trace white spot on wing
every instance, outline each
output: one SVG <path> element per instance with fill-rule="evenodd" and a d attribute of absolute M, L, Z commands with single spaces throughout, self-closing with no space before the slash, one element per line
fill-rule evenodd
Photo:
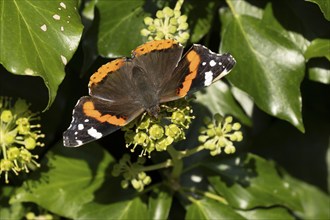
<path fill-rule="evenodd" d="M 84 129 L 84 125 L 82 124 L 78 124 L 78 130 L 83 130 Z"/>
<path fill-rule="evenodd" d="M 60 20 L 60 15 L 55 14 L 54 16 L 53 14 L 53 18 L 56 20 Z"/>
<path fill-rule="evenodd" d="M 84 122 L 87 122 L 85 123 L 89 122 L 89 119 L 85 119 Z"/>
<path fill-rule="evenodd" d="M 62 54 L 61 57 L 61 59 L 63 64 L 66 65 L 67 63 L 67 61 L 66 56 L 65 58 Z"/>
<path fill-rule="evenodd" d="M 205 72 L 205 80 L 204 85 L 207 86 L 211 85 L 212 84 L 213 76 L 213 72 L 212 71 L 209 71 Z"/>
<path fill-rule="evenodd" d="M 77 144 L 80 145 L 82 144 L 82 141 L 78 140 L 76 140 Z"/>
<path fill-rule="evenodd" d="M 206 62 L 202 62 L 202 65 L 205 66 L 206 64 Z"/>
<path fill-rule="evenodd" d="M 48 25 L 44 24 L 40 27 L 41 29 L 41 30 L 45 32 L 46 30 L 47 32 L 47 26 Z"/>
<path fill-rule="evenodd" d="M 91 127 L 93 128 L 88 129 L 87 132 L 89 135 L 97 139 L 101 138 L 102 137 L 102 133 L 98 132 L 95 128 Z"/>
<path fill-rule="evenodd" d="M 216 65 L 216 62 L 213 60 L 212 59 L 209 63 L 210 66 L 212 67 Z"/>

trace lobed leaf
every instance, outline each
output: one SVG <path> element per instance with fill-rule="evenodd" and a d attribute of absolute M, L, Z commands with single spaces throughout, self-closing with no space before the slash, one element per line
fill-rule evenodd
<path fill-rule="evenodd" d="M 64 78 L 65 74 L 64 70 L 65 66 L 70 60 L 78 46 L 82 32 L 82 26 L 77 9 L 77 0 L 36 1 L 30 0 L 22 1 L 14 0 L 10 1 L 4 0 L 0 0 L 0 11 L 1 15 L 0 24 L 0 63 L 10 72 L 21 75 L 40 76 L 44 80 L 49 92 L 49 100 L 46 108 L 49 108 L 56 96 L 58 87 Z"/>

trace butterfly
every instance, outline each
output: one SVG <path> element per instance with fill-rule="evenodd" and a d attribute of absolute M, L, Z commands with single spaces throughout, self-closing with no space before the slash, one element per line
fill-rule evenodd
<path fill-rule="evenodd" d="M 229 53 L 221 54 L 214 53 L 203 45 L 194 44 L 182 57 L 184 47 L 174 40 L 158 40 L 151 41 L 137 47 L 132 53 L 132 58 L 119 58 L 102 66 L 90 77 L 89 88 L 89 96 L 85 96 L 80 98 L 73 110 L 71 123 L 67 130 L 63 133 L 63 142 L 64 146 L 73 147 L 77 147 L 105 136 L 124 126 L 145 112 L 156 118 L 160 110 L 160 104 L 183 98 L 203 88 L 208 86 L 228 74 L 232 69 L 236 62 L 234 58 Z"/>

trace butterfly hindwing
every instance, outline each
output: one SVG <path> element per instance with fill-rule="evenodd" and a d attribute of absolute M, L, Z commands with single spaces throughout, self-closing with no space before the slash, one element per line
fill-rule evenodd
<path fill-rule="evenodd" d="M 133 106 L 129 106 L 133 108 L 128 109 L 124 106 L 118 104 L 103 100 L 87 96 L 80 99 L 77 103 L 73 111 L 71 124 L 68 129 L 64 132 L 63 136 L 63 140 L 64 146 L 72 147 L 76 147 L 100 138 L 113 132 L 117 130 L 131 121 L 138 115 L 144 111 Z M 123 108 L 127 111 L 121 109 Z"/>

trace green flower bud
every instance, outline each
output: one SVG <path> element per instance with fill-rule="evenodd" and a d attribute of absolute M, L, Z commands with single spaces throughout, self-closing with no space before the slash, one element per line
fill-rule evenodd
<path fill-rule="evenodd" d="M 33 150 L 36 146 L 36 141 L 35 139 L 31 137 L 27 137 L 24 141 L 25 148 L 29 150 Z"/>
<path fill-rule="evenodd" d="M 144 23 L 147 25 L 152 25 L 153 23 L 153 19 L 150 17 L 145 17 L 144 19 Z"/>
<path fill-rule="evenodd" d="M 134 179 L 130 181 L 132 182 L 131 183 L 134 189 L 136 189 L 138 191 L 142 191 L 143 190 L 143 186 L 142 181 Z"/>
<path fill-rule="evenodd" d="M 188 23 L 183 23 L 179 24 L 179 25 L 177 29 L 178 30 L 187 30 L 189 26 L 188 27 Z"/>
<path fill-rule="evenodd" d="M 177 27 L 173 25 L 170 25 L 168 29 L 169 33 L 173 34 L 177 31 Z"/>
<path fill-rule="evenodd" d="M 129 184 L 130 183 L 126 180 L 122 180 L 121 183 L 121 187 L 124 189 L 128 188 Z"/>
<path fill-rule="evenodd" d="M 25 162 L 31 162 L 32 158 L 32 154 L 27 150 L 23 148 L 20 150 L 20 158 Z"/>
<path fill-rule="evenodd" d="M 232 129 L 236 131 L 240 129 L 241 128 L 241 124 L 237 122 L 233 124 Z"/>
<path fill-rule="evenodd" d="M 10 145 L 15 142 L 15 138 L 17 135 L 17 131 L 15 130 L 11 130 L 13 131 L 8 132 L 5 134 L 3 134 L 4 138 L 3 136 L 3 142 L 6 146 Z"/>
<path fill-rule="evenodd" d="M 142 29 L 140 33 L 141 33 L 142 36 L 148 36 L 151 32 L 150 31 L 146 29 Z"/>
<path fill-rule="evenodd" d="M 140 172 L 138 175 L 138 179 L 141 180 L 142 180 L 147 176 L 145 172 Z"/>
<path fill-rule="evenodd" d="M 154 124 L 154 126 L 153 124 L 149 130 L 150 138 L 155 139 L 153 140 L 161 139 L 164 135 L 164 130 L 160 125 Z"/>
<path fill-rule="evenodd" d="M 184 123 L 185 121 L 185 117 L 184 113 L 183 113 L 179 111 L 174 111 L 176 112 L 173 112 L 171 119 L 172 123 L 178 124 L 179 125 Z"/>
<path fill-rule="evenodd" d="M 170 125 L 165 127 L 165 135 L 171 137 L 175 139 L 179 138 L 182 134 L 182 130 L 175 124 L 170 124 Z"/>
<path fill-rule="evenodd" d="M 179 10 L 174 10 L 174 18 L 176 18 L 176 19 L 180 17 L 181 13 Z"/>
<path fill-rule="evenodd" d="M 174 10 L 168 7 L 166 7 L 162 10 L 164 14 L 164 16 L 171 17 L 174 15 Z"/>
<path fill-rule="evenodd" d="M 233 119 L 233 117 L 231 116 L 229 116 L 225 118 L 225 122 L 228 123 L 232 123 Z"/>
<path fill-rule="evenodd" d="M 0 162 L 0 170 L 1 172 L 6 171 L 10 171 L 14 166 L 13 162 L 11 160 L 7 159 L 2 159 Z"/>
<path fill-rule="evenodd" d="M 235 153 L 236 149 L 234 146 L 230 145 L 228 146 L 226 146 L 224 150 L 224 151 L 226 154 L 230 154 Z"/>
<path fill-rule="evenodd" d="M 35 214 L 32 212 L 28 212 L 25 216 L 27 220 L 35 220 L 36 218 Z"/>
<path fill-rule="evenodd" d="M 150 25 L 149 27 L 148 25 L 148 30 L 152 32 L 154 32 L 156 30 L 156 26 L 154 25 Z"/>
<path fill-rule="evenodd" d="M 146 146 L 147 146 L 147 145 L 149 142 L 149 138 L 147 134 L 143 132 L 138 132 L 134 137 L 134 142 L 139 145 Z"/>
<path fill-rule="evenodd" d="M 10 147 L 7 151 L 7 158 L 10 160 L 14 160 L 19 157 L 20 153 L 20 150 L 16 147 Z"/>
<path fill-rule="evenodd" d="M 202 143 L 203 143 L 210 137 L 206 135 L 201 135 L 198 137 L 198 141 Z"/>
<path fill-rule="evenodd" d="M 162 31 L 158 31 L 156 34 L 156 37 L 160 39 L 163 39 L 165 35 L 164 34 Z"/>
<path fill-rule="evenodd" d="M 175 18 L 171 18 L 170 20 L 170 24 L 176 26 L 178 23 L 177 19 Z"/>
<path fill-rule="evenodd" d="M 152 180 L 150 176 L 146 176 L 142 181 L 144 185 L 149 185 L 150 184 Z"/>
<path fill-rule="evenodd" d="M 186 23 L 188 17 L 185 15 L 181 15 L 177 20 L 177 21 L 179 24 Z"/>
<path fill-rule="evenodd" d="M 0 118 L 1 122 L 8 123 L 13 119 L 13 116 L 11 111 L 9 110 L 5 110 L 3 111 L 2 112 Z"/>
<path fill-rule="evenodd" d="M 160 19 L 163 18 L 164 18 L 164 14 L 163 11 L 159 10 L 156 12 L 156 17 Z"/>

